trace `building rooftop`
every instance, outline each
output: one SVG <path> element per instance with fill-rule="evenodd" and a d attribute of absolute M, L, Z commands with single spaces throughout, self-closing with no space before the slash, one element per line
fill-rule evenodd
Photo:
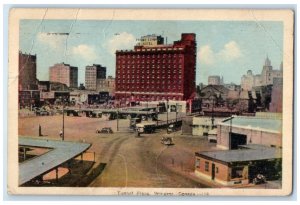
<path fill-rule="evenodd" d="M 265 131 L 274 132 L 281 132 L 282 130 L 282 120 L 273 118 L 253 117 L 240 116 L 236 116 L 232 118 L 232 125 L 234 127 L 240 127 L 248 129 L 252 129 Z M 230 121 L 231 121 L 228 117 L 228 119 L 226 119 L 219 124 L 224 125 L 230 126 Z"/>
<path fill-rule="evenodd" d="M 30 147 L 47 148 L 51 150 L 44 154 L 23 162 L 19 164 L 19 185 L 21 185 L 40 175 L 45 173 L 57 167 L 63 163 L 79 155 L 88 149 L 92 145 L 87 143 L 73 142 L 53 140 L 40 139 L 25 137 L 19 137 L 19 146 L 26 147 Z"/>
<path fill-rule="evenodd" d="M 277 159 L 282 158 L 282 150 L 278 148 L 275 148 L 263 146 L 252 146 L 252 148 L 251 149 L 249 145 L 249 149 L 228 150 L 224 151 L 199 152 L 195 152 L 197 156 L 205 157 L 228 163 L 236 162 L 253 161 L 264 160 L 273 159 Z"/>

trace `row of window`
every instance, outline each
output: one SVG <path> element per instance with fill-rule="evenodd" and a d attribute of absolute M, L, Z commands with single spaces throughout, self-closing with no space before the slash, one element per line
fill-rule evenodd
<path fill-rule="evenodd" d="M 181 64 L 177 64 L 163 65 L 152 64 L 151 67 L 148 63 L 147 65 L 131 65 L 133 66 L 128 65 L 126 66 L 124 65 L 120 66 L 122 65 L 117 65 L 117 69 L 125 69 L 125 68 L 129 69 L 133 68 L 131 69 L 141 69 L 139 68 L 144 69 L 144 68 L 151 69 L 149 68 L 154 69 L 162 69 L 160 68 L 164 69 L 168 68 L 171 69 L 171 68 L 175 69 L 179 68 L 180 70 L 182 67 L 182 65 Z"/>
<path fill-rule="evenodd" d="M 148 73 L 156 74 L 154 73 L 160 74 L 160 72 L 163 73 L 172 73 L 176 74 L 178 72 L 180 75 L 182 71 L 180 70 L 161 70 L 163 71 L 157 70 L 124 70 L 120 71 L 122 70 L 117 70 L 117 74 L 123 74 L 121 73 L 125 74 L 128 73 L 126 74 L 133 73 L 131 74 L 138 73 L 146 73 L 150 74 Z"/>
<path fill-rule="evenodd" d="M 148 63 L 146 64 L 153 63 L 159 64 L 162 63 L 164 64 L 169 63 L 181 63 L 182 61 L 182 59 L 180 58 L 176 59 L 174 59 L 170 60 L 172 59 L 165 60 L 167 59 L 159 60 L 161 59 L 156 60 L 158 59 L 148 60 L 136 60 L 136 61 L 134 60 L 130 61 L 126 60 L 128 61 L 122 60 L 124 61 L 118 60 L 117 62 L 119 65 L 124 64 L 122 65 L 127 64 L 138 64 L 142 63 L 143 64 Z"/>
<path fill-rule="evenodd" d="M 137 100 L 152 101 L 162 100 L 166 100 L 166 97 L 164 96 L 146 96 L 136 95 L 135 98 Z M 169 96 L 168 99 L 171 100 L 181 100 L 181 97 L 179 96 Z M 118 96 L 117 99 L 120 100 L 124 100 L 124 101 L 129 99 L 129 97 L 127 96 Z"/>
<path fill-rule="evenodd" d="M 140 89 L 155 89 L 152 91 L 157 91 L 167 89 L 171 89 L 175 91 L 180 90 L 181 90 L 181 86 L 172 85 L 174 86 L 168 85 L 162 85 L 158 88 L 157 86 L 151 85 L 126 85 L 128 86 L 124 85 L 121 85 L 116 88 L 121 91 L 121 90 L 128 89 L 132 90 L 135 89 L 139 90 Z"/>
<path fill-rule="evenodd" d="M 179 80 L 183 77 L 180 75 L 135 75 L 137 76 L 133 75 L 123 75 L 122 78 L 123 80 L 138 79 L 145 79 L 143 78 L 152 79 L 172 79 L 170 78 L 174 79 Z M 122 77 L 119 77 L 118 80 L 118 82 L 120 82 L 120 78 Z"/>
<path fill-rule="evenodd" d="M 205 171 L 208 172 L 209 172 L 210 168 L 209 170 L 210 165 L 209 167 L 210 163 L 207 161 L 205 161 Z M 196 168 L 200 169 L 200 160 L 201 159 L 197 158 L 195 164 Z M 215 173 L 218 173 L 219 172 L 218 167 L 215 167 Z"/>
<path fill-rule="evenodd" d="M 117 74 L 134 73 L 132 74 L 137 73 L 159 73 L 157 74 L 162 73 L 177 73 L 181 74 L 182 70 L 181 72 L 181 68 L 180 70 L 173 69 L 175 70 L 117 70 Z"/>
<path fill-rule="evenodd" d="M 145 54 L 139 54 L 135 55 L 118 55 L 118 58 L 121 59 L 135 59 L 135 58 L 139 59 L 139 58 L 143 59 L 148 58 L 148 59 L 151 58 L 172 58 L 172 57 L 174 58 L 179 57 L 179 58 L 183 56 L 182 54 L 151 54 L 153 55 Z"/>
<path fill-rule="evenodd" d="M 143 83 L 151 84 L 159 86 L 161 84 L 176 84 L 181 85 L 181 82 L 183 82 L 179 79 L 175 81 L 174 79 L 164 80 L 163 78 L 163 81 L 156 81 L 140 79 L 135 79 L 137 80 L 133 79 L 125 79 L 121 80 L 117 80 L 118 85 L 126 83 L 128 84 Z"/>
<path fill-rule="evenodd" d="M 135 99 L 140 100 L 149 100 L 147 101 L 154 100 L 152 101 L 159 100 L 166 100 L 166 97 L 164 96 L 155 96 L 135 95 Z M 178 96 L 169 96 L 168 99 L 171 100 L 179 100 L 182 98 Z M 129 96 L 118 96 L 117 99 L 122 100 L 130 99 L 129 98 Z"/>

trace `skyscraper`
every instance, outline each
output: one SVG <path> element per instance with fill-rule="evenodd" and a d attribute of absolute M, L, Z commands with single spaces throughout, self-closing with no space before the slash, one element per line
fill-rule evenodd
<path fill-rule="evenodd" d="M 141 42 L 136 45 L 133 50 L 120 50 L 116 51 L 116 99 L 122 99 L 134 96 L 138 101 L 159 100 L 169 99 L 176 100 L 188 100 L 195 91 L 196 58 L 196 35 L 192 33 L 181 34 L 181 39 L 169 45 L 163 44 L 164 40 L 159 37 L 155 37 L 154 35 L 141 37 Z"/>
<path fill-rule="evenodd" d="M 24 54 L 21 52 L 19 52 L 19 90 L 32 90 L 37 89 L 37 85 L 36 68 L 36 55 Z"/>
<path fill-rule="evenodd" d="M 51 82 L 57 82 L 65 84 L 69 87 L 72 88 L 77 88 L 78 86 L 78 68 L 76 67 L 70 66 L 69 64 L 61 63 L 60 64 L 56 64 L 50 67 L 50 76 L 49 78 Z"/>
<path fill-rule="evenodd" d="M 88 90 L 96 90 L 99 79 L 106 79 L 106 67 L 104 67 L 98 64 L 94 64 L 91 66 L 86 66 L 85 73 L 85 88 Z"/>

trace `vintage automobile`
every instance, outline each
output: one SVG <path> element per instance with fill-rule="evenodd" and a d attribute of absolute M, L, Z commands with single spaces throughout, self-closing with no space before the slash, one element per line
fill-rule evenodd
<path fill-rule="evenodd" d="M 266 183 L 266 179 L 264 175 L 260 174 L 256 174 L 258 175 L 253 179 L 253 184 L 262 184 Z"/>
<path fill-rule="evenodd" d="M 36 113 L 37 116 L 47 116 L 51 114 L 47 111 L 43 109 L 36 109 L 35 113 Z"/>
<path fill-rule="evenodd" d="M 96 133 L 99 134 L 101 133 L 106 134 L 112 134 L 113 132 L 111 128 L 109 127 L 105 127 L 100 130 L 96 130 Z"/>
<path fill-rule="evenodd" d="M 180 127 L 179 125 L 174 123 L 175 124 L 170 124 L 167 129 L 167 133 L 170 133 L 175 132 L 181 129 L 181 125 Z"/>
<path fill-rule="evenodd" d="M 161 143 L 168 146 L 170 145 L 174 145 L 173 140 L 173 138 L 169 137 L 162 137 L 161 139 Z"/>

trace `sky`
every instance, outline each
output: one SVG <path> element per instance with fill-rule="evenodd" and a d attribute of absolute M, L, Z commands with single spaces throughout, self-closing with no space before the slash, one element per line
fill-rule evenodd
<path fill-rule="evenodd" d="M 107 67 L 107 75 L 115 76 L 115 51 L 123 49 L 132 49 L 137 42 L 136 40 L 145 35 L 152 34 L 162 35 L 169 44 L 181 39 L 181 33 L 195 33 L 197 42 L 196 84 L 202 83 L 207 84 L 208 76 L 213 75 L 218 75 L 223 76 L 225 83 L 232 83 L 240 84 L 242 75 L 246 74 L 247 70 L 252 70 L 254 74 L 260 74 L 267 55 L 272 63 L 274 69 L 278 69 L 283 58 L 283 23 L 272 21 L 190 21 L 151 21 L 139 20 L 135 21 L 123 20 L 106 21 L 100 20 L 21 20 L 20 25 L 20 51 L 37 55 L 37 78 L 40 80 L 49 80 L 49 67 L 57 63 L 66 63 L 78 67 L 78 83 L 84 83 L 85 75 L 85 66 L 95 64 L 100 64 Z M 71 33 L 68 35 L 55 35 L 52 33 Z"/>

